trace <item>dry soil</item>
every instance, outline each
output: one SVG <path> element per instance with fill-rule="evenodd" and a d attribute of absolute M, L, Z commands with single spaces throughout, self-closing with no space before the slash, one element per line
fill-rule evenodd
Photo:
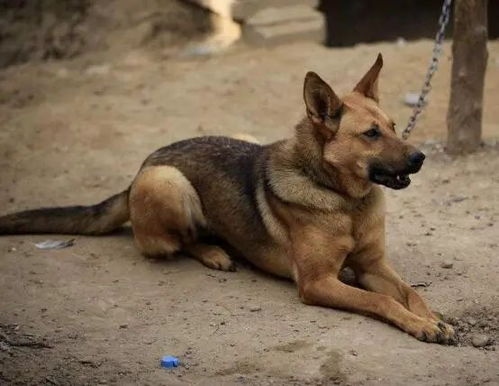
<path fill-rule="evenodd" d="M 463 158 L 451 158 L 442 153 L 450 71 L 449 44 L 437 75 L 428 108 L 410 141 L 422 145 L 430 157 L 406 191 L 387 191 L 388 254 L 395 267 L 441 313 L 457 327 L 460 345 L 450 347 L 420 342 L 389 325 L 364 316 L 300 304 L 294 284 L 270 277 L 240 262 L 237 273 L 215 272 L 186 257 L 164 262 L 144 258 L 134 248 L 129 229 L 107 237 L 76 237 L 75 246 L 60 250 L 38 250 L 33 243 L 50 238 L 67 240 L 67 236 L 6 236 L 0 238 L 0 384 L 92 385 L 96 384 L 203 385 L 238 384 L 452 385 L 499 384 L 498 324 L 499 320 L 499 148 L 494 142 L 499 136 L 499 42 L 491 42 L 485 94 L 484 135 L 489 144 L 476 154 Z M 239 47 L 223 56 L 205 59 L 180 59 L 138 51 L 113 55 L 88 55 L 69 61 L 21 65 L 0 71 L 0 213 L 40 206 L 95 203 L 127 187 L 143 159 L 158 147 L 186 137 L 209 134 L 250 133 L 266 143 L 292 134 L 293 126 L 304 113 L 300 92 L 305 71 L 316 70 L 340 92 L 350 89 L 381 51 L 386 56 L 380 83 L 383 105 L 403 128 L 411 110 L 401 102 L 405 93 L 419 89 L 432 47 L 429 40 L 411 43 L 366 45 L 345 49 L 327 49 L 311 43 L 285 45 L 272 49 Z M 173 370 L 161 369 L 158 362 L 163 355 L 177 355 L 183 365 Z M 470 343 L 476 334 L 486 334 L 490 344 L 479 349 Z"/>

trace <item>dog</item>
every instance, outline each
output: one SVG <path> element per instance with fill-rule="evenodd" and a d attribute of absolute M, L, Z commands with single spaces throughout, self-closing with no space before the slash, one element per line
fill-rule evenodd
<path fill-rule="evenodd" d="M 269 273 L 294 280 L 301 300 L 306 304 L 342 309 L 374 316 L 390 323 L 422 341 L 449 344 L 454 342 L 454 330 L 434 314 L 419 295 L 391 268 L 385 257 L 385 212 L 382 185 L 392 189 L 404 189 L 410 184 L 409 175 L 419 171 L 426 156 L 396 136 L 394 121 L 379 106 L 378 79 L 383 63 L 381 53 L 375 62 L 350 93 L 341 98 L 314 72 L 306 73 L 303 92 L 306 115 L 297 125 L 294 137 L 263 146 L 252 142 L 225 137 L 200 137 L 173 143 L 154 152 L 145 161 L 128 189 L 96 205 L 38 209 L 20 212 L 0 217 L 0 234 L 55 233 L 97 235 L 112 232 L 130 219 L 137 248 L 146 256 L 167 256 L 180 252 L 193 257 L 210 268 L 227 271 L 235 270 L 232 259 L 219 244 L 209 243 L 213 236 L 219 238 L 257 267 Z M 347 285 L 337 278 L 343 267 L 351 267 L 360 287 Z"/>

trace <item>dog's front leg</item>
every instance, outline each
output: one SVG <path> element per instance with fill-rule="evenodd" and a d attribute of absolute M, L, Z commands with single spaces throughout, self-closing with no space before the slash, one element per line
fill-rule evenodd
<path fill-rule="evenodd" d="M 384 240 L 381 238 L 363 246 L 362 250 L 350 254 L 348 261 L 348 265 L 354 270 L 358 282 L 367 290 L 390 296 L 404 306 L 407 310 L 420 317 L 432 320 L 443 325 L 443 329 L 448 342 L 452 342 L 454 336 L 454 332 L 452 327 L 442 322 L 438 319 L 418 293 L 400 278 L 400 277 L 389 265 L 384 256 Z"/>
<path fill-rule="evenodd" d="M 449 332 L 446 325 L 442 322 L 417 316 L 409 311 L 393 298 L 389 296 L 367 291 L 346 285 L 334 277 L 330 276 L 317 279 L 311 282 L 302 283 L 300 292 L 302 301 L 307 304 L 323 306 L 347 310 L 374 315 L 390 322 L 420 340 L 428 342 L 451 343 L 453 339 L 453 333 Z"/>
<path fill-rule="evenodd" d="M 386 261 L 382 258 L 374 262 L 367 266 L 357 267 L 354 269 L 358 282 L 367 290 L 392 296 L 409 310 L 419 316 L 431 319 L 438 320 L 436 316 L 430 309 L 425 302 L 417 292 L 401 279 L 399 275 L 388 265 Z"/>
<path fill-rule="evenodd" d="M 391 268 L 385 258 L 384 238 L 383 234 L 378 237 L 373 239 L 359 250 L 352 253 L 348 258 L 347 264 L 354 270 L 358 282 L 367 290 L 391 296 L 413 313 L 422 317 L 437 320 L 437 318 L 417 292 L 401 279 L 399 275 Z"/>
<path fill-rule="evenodd" d="M 452 341 L 453 332 L 442 322 L 413 314 L 392 296 L 368 291 L 346 285 L 337 278 L 338 273 L 349 251 L 349 240 L 346 236 L 333 238 L 329 235 L 302 233 L 299 241 L 294 244 L 294 263 L 295 279 L 299 288 L 300 297 L 304 303 L 348 310 L 360 313 L 367 313 L 387 320 L 406 332 L 421 340 L 431 342 L 448 343 Z"/>

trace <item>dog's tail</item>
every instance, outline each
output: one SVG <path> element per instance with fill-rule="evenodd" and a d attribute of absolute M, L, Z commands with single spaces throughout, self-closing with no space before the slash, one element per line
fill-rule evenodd
<path fill-rule="evenodd" d="M 91 235 L 108 233 L 119 227 L 129 219 L 128 196 L 128 189 L 109 198 L 98 204 L 91 206 L 74 206 L 64 207 L 44 208 L 19 212 L 0 217 L 0 234 L 24 234 L 47 233 L 72 234 L 84 234 Z"/>

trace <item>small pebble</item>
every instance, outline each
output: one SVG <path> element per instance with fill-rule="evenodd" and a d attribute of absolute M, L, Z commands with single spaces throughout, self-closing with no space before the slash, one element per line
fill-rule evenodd
<path fill-rule="evenodd" d="M 478 323 L 477 322 L 476 319 L 470 317 L 466 319 L 466 321 L 469 325 L 474 326 Z"/>
<path fill-rule="evenodd" d="M 103 64 L 99 65 L 92 65 L 88 67 L 85 71 L 85 74 L 88 75 L 92 76 L 99 75 L 107 75 L 110 71 L 111 67 L 107 64 Z"/>
<path fill-rule="evenodd" d="M 441 263 L 441 268 L 447 269 L 451 269 L 453 267 L 453 263 L 449 261 L 445 261 Z"/>
<path fill-rule="evenodd" d="M 487 346 L 490 342 L 490 337 L 486 335 L 482 334 L 477 334 L 472 337 L 472 345 L 475 347 L 483 347 Z"/>
<path fill-rule="evenodd" d="M 452 317 L 447 317 L 447 320 L 446 321 L 450 324 L 455 326 L 456 325 L 459 323 L 459 319 L 455 317 L 450 316 Z"/>
<path fill-rule="evenodd" d="M 419 93 L 409 92 L 405 94 L 404 98 L 404 102 L 407 106 L 411 106 L 412 107 L 417 105 L 419 98 Z"/>

